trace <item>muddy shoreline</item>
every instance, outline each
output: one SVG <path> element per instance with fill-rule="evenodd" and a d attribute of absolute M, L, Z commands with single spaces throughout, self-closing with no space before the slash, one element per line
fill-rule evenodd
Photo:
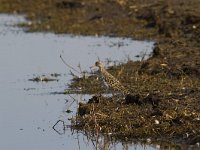
<path fill-rule="evenodd" d="M 60 33 L 65 33 L 85 35 L 100 35 L 126 37 L 142 40 L 152 40 L 156 42 L 152 57 L 147 60 L 134 62 L 130 61 L 119 66 L 114 66 L 107 69 L 138 97 L 129 103 L 122 98 L 118 97 L 109 97 L 95 96 L 91 98 L 87 104 L 80 104 L 79 111 L 75 124 L 77 128 L 95 132 L 106 133 L 112 133 L 117 138 L 121 138 L 125 140 L 133 138 L 141 138 L 164 139 L 178 143 L 185 143 L 189 145 L 194 145 L 200 142 L 200 129 L 199 125 L 200 121 L 200 45 L 200 4 L 198 0 L 183 1 L 175 0 L 166 1 L 146 0 L 138 0 L 134 1 L 122 0 L 102 0 L 89 2 L 85 0 L 69 1 L 71 0 L 57 0 L 53 1 L 49 0 L 36 0 L 31 2 L 24 0 L 0 0 L 0 12 L 5 13 L 10 13 L 25 14 L 28 21 L 26 24 L 20 24 L 20 26 L 25 27 L 28 32 L 36 32 L 40 31 Z M 94 75 L 88 78 L 74 79 L 71 85 L 71 89 L 77 89 L 81 87 L 83 93 L 97 93 L 104 92 Z M 116 102 L 115 99 L 121 99 Z"/>

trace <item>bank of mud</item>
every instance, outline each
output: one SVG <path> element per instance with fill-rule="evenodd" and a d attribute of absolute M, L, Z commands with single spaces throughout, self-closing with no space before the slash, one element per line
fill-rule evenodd
<path fill-rule="evenodd" d="M 67 0 L 38 0 L 32 1 L 20 0 L 0 0 L 0 11 L 3 12 L 26 14 L 28 21 L 26 24 L 20 24 L 21 26 L 26 27 L 27 31 L 43 31 L 59 33 L 67 33 L 87 35 L 99 35 L 129 37 L 142 40 L 152 40 L 156 41 L 152 56 L 147 60 L 134 62 L 130 61 L 124 64 L 108 68 L 108 71 L 121 81 L 134 95 L 124 98 L 120 96 L 110 97 L 101 96 L 98 94 L 106 92 L 101 87 L 95 75 L 92 75 L 88 78 L 74 78 L 70 87 L 74 90 L 84 93 L 95 94 L 86 104 L 80 104 L 78 111 L 78 115 L 74 124 L 77 128 L 96 133 L 100 133 L 109 134 L 116 138 L 125 140 L 133 138 L 140 138 L 165 139 L 179 143 L 195 144 L 200 142 L 200 129 L 199 125 L 200 121 L 200 46 L 200 4 L 198 0 L 191 0 L 187 1 L 173 0 L 166 1 L 146 0 L 141 1 L 111 0 L 88 1 L 84 0 L 71 1 Z"/>

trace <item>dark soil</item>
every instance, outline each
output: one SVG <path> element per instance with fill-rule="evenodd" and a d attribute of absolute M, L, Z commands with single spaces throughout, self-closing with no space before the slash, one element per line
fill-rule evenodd
<path fill-rule="evenodd" d="M 74 125 L 79 129 L 98 133 L 111 134 L 112 136 L 122 140 L 142 138 L 163 139 L 180 143 L 185 143 L 189 145 L 193 145 L 200 142 L 200 41 L 200 4 L 199 0 L 109 0 L 98 0 L 94 1 L 82 0 L 36 0 L 32 1 L 28 0 L 0 0 L 0 12 L 26 14 L 27 19 L 29 20 L 27 24 L 19 24 L 26 27 L 27 31 L 45 31 L 59 33 L 68 33 L 86 35 L 102 35 L 111 36 L 130 37 L 134 39 L 148 40 L 152 40 L 156 41 L 152 56 L 147 60 L 134 62 L 130 61 L 124 64 L 108 68 L 108 71 L 121 81 L 134 94 L 128 95 L 124 98 L 120 96 L 108 97 L 101 96 L 98 94 L 104 92 L 94 74 L 88 78 L 74 78 L 71 85 L 71 89 L 82 89 L 81 93 L 91 93 L 97 95 L 88 100 L 88 104 L 80 104 L 77 117 Z"/>

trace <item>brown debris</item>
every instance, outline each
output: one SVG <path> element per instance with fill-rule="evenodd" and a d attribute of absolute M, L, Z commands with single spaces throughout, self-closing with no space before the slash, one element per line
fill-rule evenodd
<path fill-rule="evenodd" d="M 36 0 L 32 1 L 22 0 L 0 0 L 0 12 L 25 13 L 30 23 L 20 25 L 28 27 L 29 31 L 48 31 L 58 33 L 69 33 L 87 35 L 102 35 L 128 37 L 136 39 L 154 40 L 156 42 L 152 57 L 147 60 L 134 62 L 130 61 L 119 66 L 109 68 L 108 71 L 115 76 L 118 76 L 120 81 L 134 93 L 125 98 L 118 96 L 111 97 L 95 96 L 90 99 L 88 103 L 79 105 L 78 115 L 74 126 L 83 130 L 111 134 L 118 139 L 137 138 L 153 138 L 157 139 L 162 138 L 179 143 L 194 144 L 199 143 L 200 127 L 199 128 L 200 108 L 200 49 L 200 5 L 199 0 L 190 0 L 186 1 L 174 0 L 162 1 L 152 0 L 119 1 L 107 0 L 96 1 L 80 0 L 75 1 L 67 0 Z M 73 90 L 81 89 L 81 93 L 100 94 L 105 93 L 94 75 L 88 78 L 77 78 L 73 80 L 70 86 Z"/>

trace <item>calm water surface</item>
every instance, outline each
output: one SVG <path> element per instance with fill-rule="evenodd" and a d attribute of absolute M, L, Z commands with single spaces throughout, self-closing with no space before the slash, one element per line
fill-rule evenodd
<path fill-rule="evenodd" d="M 71 70 L 64 65 L 59 56 L 62 55 L 66 62 L 75 68 L 76 68 L 80 62 L 82 69 L 89 71 L 89 67 L 93 65 L 98 58 L 103 61 L 107 59 L 112 60 L 123 61 L 128 59 L 135 59 L 135 56 L 145 52 L 150 53 L 153 46 L 153 42 L 147 42 L 133 41 L 130 39 L 99 37 L 81 37 L 66 35 L 61 35 L 38 33 L 25 33 L 22 29 L 12 26 L 17 22 L 25 21 L 23 17 L 18 16 L 0 15 L 0 148 L 6 150 L 21 150 L 25 149 L 32 150 L 64 150 L 68 149 L 75 150 L 79 149 L 84 150 L 95 149 L 94 144 L 81 133 L 73 133 L 69 127 L 63 135 L 62 132 L 62 124 L 59 123 L 56 127 L 61 134 L 59 134 L 51 128 L 59 120 L 64 120 L 66 125 L 70 125 L 70 123 L 67 119 L 75 115 L 77 107 L 77 102 L 72 103 L 74 98 L 80 101 L 87 99 L 91 95 L 71 95 L 73 98 L 67 95 L 55 95 L 49 93 L 53 92 L 59 92 L 64 90 L 72 77 L 69 74 Z M 49 76 L 53 73 L 58 73 L 62 75 L 58 77 L 59 81 L 50 82 L 46 83 L 42 82 L 38 83 L 28 81 L 28 79 L 43 75 L 51 77 Z M 131 145 L 125 146 L 121 143 L 110 144 L 110 149 L 125 149 L 126 146 L 129 150 L 136 149 L 148 149 L 146 150 L 156 149 L 149 146 L 137 145 Z M 65 113 L 66 108 L 72 110 L 73 112 L 69 114 Z"/>

